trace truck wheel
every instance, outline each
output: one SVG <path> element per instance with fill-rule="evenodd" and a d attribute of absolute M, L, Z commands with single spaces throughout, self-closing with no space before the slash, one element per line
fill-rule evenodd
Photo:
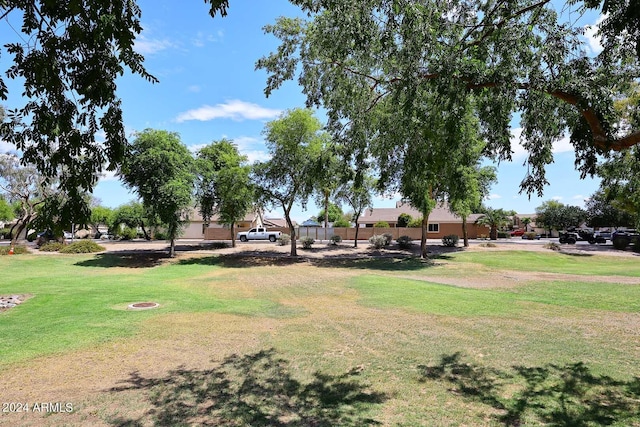
<path fill-rule="evenodd" d="M 568 237 L 566 240 L 566 243 L 569 244 L 574 244 L 576 243 L 576 239 L 572 237 Z"/>
<path fill-rule="evenodd" d="M 590 245 L 591 243 L 591 245 L 596 244 L 596 240 L 594 239 L 588 239 L 590 240 L 588 241 Z"/>
<path fill-rule="evenodd" d="M 240 239 L 242 242 L 247 242 L 247 237 L 245 236 L 241 236 Z"/>
<path fill-rule="evenodd" d="M 276 240 L 276 236 L 274 235 L 270 235 L 269 237 L 269 241 L 271 242 L 275 242 Z"/>

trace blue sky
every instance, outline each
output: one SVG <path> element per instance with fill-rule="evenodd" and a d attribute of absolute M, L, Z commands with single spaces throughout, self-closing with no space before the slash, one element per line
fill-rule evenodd
<path fill-rule="evenodd" d="M 275 21 L 279 15 L 292 16 L 301 13 L 286 0 L 232 0 L 228 17 L 211 19 L 203 1 L 141 0 L 143 32 L 136 43 L 136 49 L 145 56 L 147 70 L 161 81 L 154 85 L 137 76 L 126 75 L 118 80 L 118 91 L 123 101 L 124 121 L 129 136 L 146 128 L 163 129 L 179 133 L 183 142 L 193 150 L 224 137 L 233 139 L 241 150 L 251 161 L 268 159 L 261 133 L 265 123 L 276 118 L 284 110 L 304 105 L 304 98 L 296 82 L 289 82 L 267 99 L 263 92 L 267 76 L 264 72 L 255 70 L 255 61 L 277 48 L 277 39 L 263 33 L 262 27 Z M 520 213 L 532 213 L 544 200 L 555 199 L 563 203 L 582 206 L 585 199 L 598 188 L 598 181 L 591 179 L 580 180 L 574 168 L 573 148 L 565 140 L 555 143 L 555 163 L 549 166 L 547 171 L 549 183 L 542 198 L 519 195 L 519 184 L 525 174 L 525 154 L 516 143 L 519 132 L 518 123 L 514 122 L 514 162 L 503 162 L 498 166 L 499 180 L 493 187 L 487 205 L 498 208 L 513 209 Z M 115 177 L 108 175 L 101 180 L 93 193 L 105 205 L 114 207 L 132 200 L 135 196 L 122 187 Z M 300 223 L 319 211 L 311 199 L 307 211 L 298 206 L 291 215 Z M 10 99 L 3 104 L 10 109 L 22 102 L 14 97 L 22 91 L 9 81 Z M 373 207 L 391 207 L 396 200 L 378 196 Z M 593 24 L 599 16 L 589 15 L 581 18 L 580 25 Z M 589 37 L 587 46 L 597 51 L 597 40 Z M 0 140 L 0 153 L 13 149 Z M 9 57 L 3 50 L 2 57 L 4 68 Z M 18 29 L 21 23 L 15 17 L 12 25 Z M 274 210 L 270 216 L 282 216 L 282 212 Z M 4 45 L 8 33 L 0 37 Z M 575 14 L 568 19 L 577 19 Z"/>

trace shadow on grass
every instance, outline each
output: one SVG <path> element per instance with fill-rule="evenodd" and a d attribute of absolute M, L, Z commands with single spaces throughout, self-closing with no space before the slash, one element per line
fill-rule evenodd
<path fill-rule="evenodd" d="M 422 382 L 439 381 L 450 384 L 450 391 L 465 398 L 488 405 L 502 413 L 497 416 L 497 421 L 506 426 L 519 426 L 533 421 L 552 426 L 576 426 L 611 425 L 615 423 L 619 425 L 637 425 L 640 421 L 640 377 L 629 381 L 619 381 L 606 376 L 599 376 L 592 374 L 587 366 L 580 362 L 562 366 L 551 364 L 540 367 L 515 366 L 508 372 L 462 362 L 460 353 L 442 356 L 440 364 L 432 366 L 419 366 Z"/>
<path fill-rule="evenodd" d="M 191 425 L 254 426 L 355 426 L 380 425 L 380 423 L 366 416 L 365 412 L 375 404 L 383 403 L 387 398 L 384 394 L 371 391 L 364 385 L 353 379 L 358 372 L 354 371 L 338 376 L 316 373 L 310 382 L 302 383 L 292 377 L 289 362 L 277 356 L 274 350 L 270 349 L 242 356 L 234 355 L 227 358 L 217 367 L 210 370 L 193 370 L 177 369 L 164 378 L 145 378 L 134 372 L 123 386 L 113 389 L 114 392 L 127 391 L 145 391 L 154 407 L 139 419 L 114 418 L 110 424 L 121 427 L 148 425 L 150 421 L 159 426 Z"/>
<path fill-rule="evenodd" d="M 136 250 L 134 251 L 118 251 L 96 254 L 93 258 L 75 263 L 75 265 L 85 267 L 98 267 L 109 268 L 114 267 L 137 268 L 149 268 L 161 265 L 164 260 L 171 259 L 166 251 L 148 250 Z"/>
<path fill-rule="evenodd" d="M 303 256 L 291 257 L 278 253 L 271 255 L 264 252 L 257 254 L 240 253 L 229 255 L 187 258 L 178 261 L 178 265 L 199 265 L 220 266 L 228 268 L 243 268 L 267 266 L 283 266 L 299 264 L 306 264 L 326 268 L 346 268 L 391 271 L 405 271 L 426 269 L 438 265 L 437 261 L 451 258 L 446 255 L 435 255 L 425 261 L 412 257 L 355 257 L 351 258 L 335 257 L 308 258 Z"/>

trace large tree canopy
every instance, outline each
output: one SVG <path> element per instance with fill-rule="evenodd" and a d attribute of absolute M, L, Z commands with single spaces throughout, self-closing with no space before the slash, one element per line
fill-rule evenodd
<path fill-rule="evenodd" d="M 134 0 L 72 0 L 63 2 L 31 0 L 0 0 L 0 19 L 15 23 L 11 26 L 17 34 L 16 41 L 5 46 L 13 61 L 2 60 L 9 65 L 0 76 L 0 99 L 24 97 L 24 106 L 8 111 L 8 120 L 0 125 L 0 138 L 15 145 L 22 153 L 22 162 L 34 165 L 44 177 L 58 178 L 60 187 L 72 198 L 78 200 L 83 192 L 91 191 L 104 167 L 114 171 L 125 155 L 127 142 L 122 119 L 121 102 L 117 93 L 116 79 L 128 69 L 152 82 L 158 81 L 144 69 L 142 56 L 134 51 L 135 38 L 141 31 L 141 11 Z M 228 0 L 204 0 L 211 5 L 210 14 L 214 17 L 218 11 L 224 17 L 229 6 Z M 22 82 L 22 93 L 9 93 L 5 77 Z M 99 131 L 104 132 L 104 141 L 96 140 Z M 2 22 L 3 31 L 10 32 Z"/>
<path fill-rule="evenodd" d="M 582 36 L 583 28 L 561 22 L 550 1 L 519 0 L 507 2 L 488 0 L 442 2 L 437 0 L 360 0 L 356 2 L 337 2 L 333 0 L 291 0 L 309 14 L 309 20 L 282 18 L 265 30 L 282 40 L 278 50 L 259 60 L 256 66 L 269 72 L 266 91 L 268 95 L 285 81 L 298 75 L 309 105 L 326 107 L 334 139 L 352 139 L 352 134 L 365 129 L 370 136 L 389 131 L 378 118 L 380 106 L 393 104 L 396 117 L 409 114 L 424 94 L 436 94 L 432 99 L 448 99 L 446 107 L 452 115 L 464 110 L 471 100 L 487 141 L 486 153 L 498 159 L 511 159 L 510 124 L 514 111 L 521 111 L 522 143 L 528 151 L 527 174 L 520 185 L 525 191 L 541 193 L 546 181 L 545 166 L 553 161 L 552 143 L 569 132 L 577 155 L 579 168 L 583 174 L 594 174 L 598 156 L 640 142 L 640 132 L 618 138 L 613 100 L 619 86 L 637 76 L 637 57 L 619 47 L 619 43 L 605 43 L 606 49 L 599 57 L 589 58 Z M 438 103 L 431 103 L 427 110 L 442 108 Z M 585 6 L 598 6 L 595 1 Z"/>

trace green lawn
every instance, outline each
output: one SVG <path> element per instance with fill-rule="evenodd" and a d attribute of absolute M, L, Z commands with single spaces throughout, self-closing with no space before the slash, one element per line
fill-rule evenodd
<path fill-rule="evenodd" d="M 100 425 L 178 425 L 203 422 L 233 425 L 395 425 L 513 425 L 640 426 L 640 283 L 632 279 L 640 274 L 640 265 L 635 258 L 595 256 L 579 257 L 555 253 L 485 251 L 453 253 L 427 264 L 416 260 L 395 260 L 294 262 L 252 258 L 197 257 L 169 263 L 144 253 L 136 257 L 109 255 L 24 255 L 0 258 L 0 295 L 27 294 L 32 296 L 18 307 L 1 314 L 0 390 L 16 370 L 33 368 L 34 382 L 43 358 L 54 356 L 61 365 L 75 363 L 76 352 L 103 354 L 106 372 L 118 372 L 118 364 L 138 365 L 135 372 L 115 373 L 105 380 L 113 385 L 97 392 L 93 384 L 51 385 L 53 396 L 60 387 L 81 397 L 74 416 L 54 414 L 33 425 L 95 424 Z M 161 304 L 159 310 L 127 311 L 129 303 L 152 300 Z M 571 273 L 565 280 L 542 280 L 537 272 Z M 30 396 L 46 392 L 43 385 L 31 391 L 27 382 L 15 392 Z M 531 271 L 531 279 L 508 280 L 510 271 Z M 164 375 L 145 376 L 137 371 L 163 365 Z M 104 381 L 102 367 L 86 365 L 88 379 L 94 371 Z M 146 354 L 147 359 L 135 359 L 135 353 Z M 217 360 L 213 365 L 195 360 Z M 464 286 L 450 285 L 458 279 Z"/>

